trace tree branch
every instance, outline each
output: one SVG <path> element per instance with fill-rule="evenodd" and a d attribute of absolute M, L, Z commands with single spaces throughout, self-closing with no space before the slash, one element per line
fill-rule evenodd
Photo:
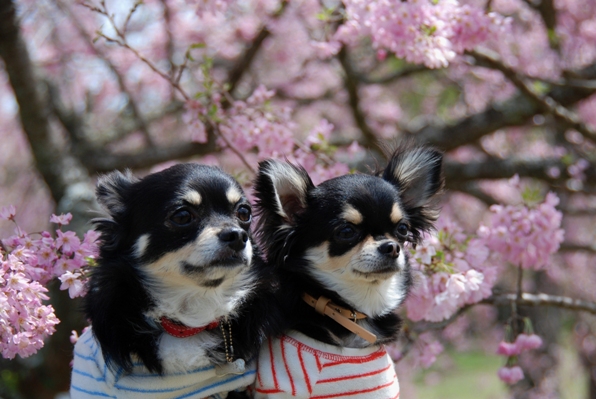
<path fill-rule="evenodd" d="M 105 173 L 117 169 L 121 170 L 126 168 L 137 169 L 146 168 L 156 164 L 173 160 L 208 154 L 216 152 L 215 136 L 212 132 L 208 132 L 209 141 L 205 143 L 186 142 L 169 146 L 147 148 L 143 150 L 129 153 L 114 154 L 99 150 L 93 150 L 82 156 L 82 160 L 90 173 Z"/>
<path fill-rule="evenodd" d="M 472 196 L 478 199 L 488 205 L 493 205 L 499 202 L 492 196 L 486 193 L 474 182 L 469 182 L 461 183 L 457 181 L 452 180 L 449 186 L 449 189 L 459 191 Z"/>
<path fill-rule="evenodd" d="M 346 47 L 345 46 L 339 51 L 338 58 L 344 70 L 345 75 L 344 79 L 345 87 L 349 96 L 349 104 L 356 124 L 361 131 L 366 141 L 367 147 L 379 154 L 385 153 L 381 147 L 378 139 L 371 128 L 366 121 L 366 118 L 360 107 L 360 97 L 359 97 L 357 81 Z"/>
<path fill-rule="evenodd" d="M 558 52 L 560 49 L 560 44 L 556 37 L 556 32 L 557 16 L 553 0 L 525 0 L 526 3 L 532 8 L 538 11 L 540 14 L 547 30 L 548 34 L 550 47 Z"/>
<path fill-rule="evenodd" d="M 21 123 L 31 148 L 37 169 L 44 179 L 54 200 L 58 204 L 68 192 L 70 187 L 86 181 L 88 177 L 84 169 L 75 158 L 66 153 L 55 141 L 52 136 L 50 125 L 51 110 L 47 99 L 48 95 L 46 86 L 42 84 L 36 75 L 24 40 L 21 35 L 15 7 L 12 1 L 2 0 L 0 4 L 0 56 L 4 61 L 6 71 L 17 102 L 19 106 L 19 114 Z"/>
<path fill-rule="evenodd" d="M 121 115 L 115 120 L 115 125 L 107 127 L 105 130 L 100 130 L 92 133 L 85 137 L 93 137 L 93 145 L 105 145 L 111 142 L 122 139 L 135 131 L 139 130 L 139 124 L 137 119 L 126 115 Z M 173 101 L 157 112 L 148 114 L 145 117 L 145 122 L 150 125 L 168 116 L 173 116 L 179 114 L 184 108 L 184 103 L 178 100 L 173 100 Z"/>
<path fill-rule="evenodd" d="M 477 303 L 463 306 L 457 312 L 447 319 L 439 322 L 427 322 L 425 321 L 413 323 L 409 329 L 419 334 L 427 331 L 438 330 L 442 330 L 453 322 L 469 309 L 477 305 L 481 304 L 499 306 L 508 306 L 514 303 L 518 306 L 528 306 L 533 307 L 540 306 L 555 307 L 578 311 L 583 311 L 596 314 L 596 303 L 592 302 L 568 297 L 545 294 L 539 294 L 521 293 L 520 298 L 516 292 L 506 294 L 495 294 Z"/>
<path fill-rule="evenodd" d="M 410 65 L 412 66 L 407 66 L 399 70 L 385 76 L 375 77 L 367 76 L 363 74 L 359 73 L 355 73 L 355 78 L 362 83 L 367 84 L 385 84 L 390 83 L 396 80 L 407 77 L 420 72 L 425 72 L 431 70 L 423 65 Z"/>
<path fill-rule="evenodd" d="M 530 177 L 546 181 L 552 184 L 563 184 L 565 180 L 571 178 L 567 172 L 567 165 L 563 163 L 561 159 L 491 159 L 484 161 L 474 161 L 463 163 L 447 160 L 444 163 L 444 169 L 447 187 L 457 189 L 461 185 L 474 180 L 481 179 L 496 179 L 509 178 L 517 174 L 521 177 Z M 592 185 L 596 185 L 596 172 L 593 165 L 585 171 L 586 177 L 585 183 Z M 561 174 L 556 178 L 550 176 L 548 171 L 552 168 L 557 168 Z"/>
<path fill-rule="evenodd" d="M 560 247 L 559 252 L 585 252 L 596 253 L 596 244 L 590 245 L 584 245 L 568 243 L 563 243 Z"/>
<path fill-rule="evenodd" d="M 105 52 L 93 44 L 93 40 L 87 33 L 79 21 L 73 14 L 71 9 L 63 4 L 61 0 L 55 0 L 55 3 L 58 7 L 67 17 L 74 26 L 80 36 L 84 39 L 87 44 L 89 49 L 100 59 L 101 59 L 112 73 L 116 80 L 121 92 L 126 95 L 128 101 L 127 105 L 136 121 L 136 124 L 149 146 L 154 146 L 154 143 L 149 132 L 148 126 L 140 111 L 140 110 L 132 94 L 126 84 L 122 75 L 111 61 Z"/>
<path fill-rule="evenodd" d="M 174 80 L 175 71 L 174 56 L 174 40 L 172 30 L 172 18 L 171 11 L 167 3 L 167 0 L 160 0 L 163 8 L 164 28 L 167 38 L 165 48 L 168 60 L 170 67 L 170 71 L 171 79 Z M 174 100 L 174 91 L 172 86 L 171 89 L 171 99 Z"/>
<path fill-rule="evenodd" d="M 237 60 L 229 72 L 227 82 L 229 86 L 229 92 L 232 93 L 240 81 L 246 70 L 248 70 L 254 58 L 265 40 L 272 34 L 265 25 L 260 31 L 246 50 Z M 280 3 L 279 9 L 271 16 L 275 19 L 279 18 L 284 12 L 288 4 L 288 0 L 285 0 Z"/>
<path fill-rule="evenodd" d="M 596 303 L 594 302 L 571 298 L 570 297 L 558 296 L 546 294 L 538 294 L 522 293 L 520 298 L 518 298 L 516 293 L 512 293 L 508 294 L 496 294 L 480 302 L 481 304 L 502 305 L 508 305 L 515 302 L 518 306 L 527 306 L 531 307 L 540 306 L 546 306 L 555 307 L 578 311 L 583 311 L 596 314 Z"/>
<path fill-rule="evenodd" d="M 523 125 L 535 115 L 543 112 L 536 102 L 522 94 L 518 94 L 503 102 L 489 105 L 485 110 L 469 116 L 447 124 L 426 125 L 406 132 L 420 141 L 429 143 L 446 151 L 452 150 L 466 144 L 475 142 L 484 136 L 506 127 Z M 596 90 L 576 87 L 555 87 L 545 95 L 565 107 L 571 106 L 584 99 L 594 94 Z M 574 73 L 577 79 L 584 80 L 591 80 L 596 78 L 596 63 Z"/>
<path fill-rule="evenodd" d="M 574 129 L 592 141 L 596 142 L 596 130 L 585 124 L 581 120 L 577 115 L 561 105 L 550 96 L 542 96 L 535 92 L 533 88 L 525 81 L 524 77 L 511 68 L 507 66 L 499 59 L 497 55 L 486 50 L 476 50 L 469 52 L 477 61 L 481 65 L 498 70 L 507 78 L 526 96 L 535 102 L 544 113 L 551 114 L 569 127 Z"/>

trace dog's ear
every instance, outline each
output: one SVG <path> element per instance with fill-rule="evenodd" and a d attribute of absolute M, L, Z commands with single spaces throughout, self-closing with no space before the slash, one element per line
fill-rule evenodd
<path fill-rule="evenodd" d="M 257 179 L 255 185 L 255 191 L 258 201 L 258 205 L 264 216 L 272 217 L 278 220 L 283 224 L 292 225 L 296 216 L 302 213 L 306 208 L 306 198 L 308 193 L 314 186 L 307 172 L 302 168 L 293 165 L 287 162 L 281 162 L 273 160 L 267 160 L 260 163 Z"/>
<path fill-rule="evenodd" d="M 97 184 L 96 191 L 97 200 L 108 212 L 112 217 L 116 217 L 124 212 L 125 208 L 125 201 L 129 194 L 131 186 L 139 179 L 134 178 L 128 169 L 125 174 L 117 171 L 111 173 L 100 177 Z"/>
<path fill-rule="evenodd" d="M 398 148 L 390 158 L 389 162 L 382 175 L 383 179 L 393 184 L 399 189 L 401 198 L 406 208 L 415 208 L 423 206 L 442 188 L 443 181 L 441 176 L 442 158 L 442 154 L 438 151 L 434 149 L 425 147 Z"/>
<path fill-rule="evenodd" d="M 100 177 L 96 189 L 96 196 L 99 203 L 108 213 L 110 217 L 106 218 L 101 218 L 93 220 L 96 230 L 101 233 L 102 248 L 109 250 L 113 250 L 119 247 L 125 234 L 122 227 L 126 212 L 126 201 L 130 194 L 132 185 L 138 181 L 128 170 L 125 175 L 118 171 Z"/>
<path fill-rule="evenodd" d="M 442 165 L 442 153 L 430 147 L 413 146 L 408 144 L 397 149 L 392 155 L 387 166 L 382 173 L 382 178 L 398 188 L 403 205 L 407 213 L 409 213 L 415 238 L 419 238 L 419 231 L 432 229 L 432 222 L 438 218 L 438 209 L 435 198 L 437 193 L 443 188 Z"/>
<path fill-rule="evenodd" d="M 255 192 L 258 218 L 257 237 L 264 246 L 269 259 L 281 258 L 291 245 L 290 238 L 298 216 L 306 210 L 308 192 L 315 187 L 307 172 L 302 168 L 297 167 L 289 163 L 272 160 L 267 160 L 260 163 L 254 188 Z"/>

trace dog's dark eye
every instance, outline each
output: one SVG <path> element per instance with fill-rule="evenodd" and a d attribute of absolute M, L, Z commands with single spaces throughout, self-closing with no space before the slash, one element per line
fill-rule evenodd
<path fill-rule="evenodd" d="M 194 217 L 187 209 L 182 208 L 174 212 L 170 218 L 171 221 L 175 224 L 180 226 L 184 226 L 188 225 L 193 221 Z"/>
<path fill-rule="evenodd" d="M 407 224 L 403 223 L 399 223 L 397 226 L 396 231 L 399 236 L 406 237 L 409 231 Z"/>
<path fill-rule="evenodd" d="M 335 238 L 339 241 L 346 241 L 344 242 L 350 241 L 357 237 L 358 232 L 354 226 L 348 224 L 343 226 L 336 230 L 335 234 Z"/>
<path fill-rule="evenodd" d="M 248 206 L 244 205 L 243 205 L 238 208 L 236 215 L 241 222 L 247 223 L 251 221 L 251 210 Z"/>

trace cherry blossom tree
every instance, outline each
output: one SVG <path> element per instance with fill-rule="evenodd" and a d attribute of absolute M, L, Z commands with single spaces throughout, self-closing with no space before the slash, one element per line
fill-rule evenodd
<path fill-rule="evenodd" d="M 95 258 L 95 236 L 89 223 L 95 209 L 93 181 L 101 173 L 128 168 L 141 175 L 183 160 L 215 164 L 233 174 L 249 191 L 257 162 L 270 157 L 290 160 L 305 167 L 316 183 L 338 175 L 361 171 L 384 161 L 385 149 L 405 139 L 429 144 L 445 151 L 446 191 L 437 230 L 410 252 L 417 283 L 402 312 L 406 320 L 402 337 L 392 350 L 398 368 L 428 368 L 447 347 L 463 350 L 477 344 L 504 360 L 498 375 L 516 398 L 557 398 L 562 394 L 556 375 L 563 320 L 573 326 L 570 333 L 590 381 L 589 396 L 596 399 L 596 309 L 594 261 L 596 102 L 596 3 L 578 0 L 155 0 L 137 1 L 79 0 L 0 0 L 0 187 L 0 263 L 0 350 L 4 359 L 0 395 L 49 398 L 68 388 L 69 335 L 86 326 L 73 298 L 84 294 L 84 279 Z"/>

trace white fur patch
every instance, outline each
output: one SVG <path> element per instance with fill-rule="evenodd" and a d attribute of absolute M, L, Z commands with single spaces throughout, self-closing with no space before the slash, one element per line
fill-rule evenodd
<path fill-rule="evenodd" d="M 312 262 L 313 267 L 308 270 L 313 277 L 327 288 L 336 292 L 355 309 L 360 311 L 372 317 L 386 314 L 392 311 L 401 304 L 406 294 L 404 287 L 405 276 L 400 272 L 404 270 L 406 263 L 403 247 L 396 261 L 401 271 L 382 279 L 374 275 L 366 275 L 372 270 L 372 266 L 382 255 L 377 252 L 377 244 L 372 238 L 362 243 L 343 255 L 336 257 L 329 256 L 329 243 L 325 242 L 320 246 L 307 250 L 304 258 Z"/>
<path fill-rule="evenodd" d="M 250 261 L 252 257 L 252 245 L 249 239 L 242 254 L 249 260 L 249 264 L 236 267 L 225 266 L 219 267 L 212 262 L 217 259 L 223 245 L 217 236 L 221 229 L 206 228 L 199 236 L 195 242 L 190 243 L 174 252 L 165 255 L 144 267 L 155 283 L 149 289 L 156 303 L 155 307 L 146 316 L 156 320 L 164 315 L 191 327 L 196 327 L 205 325 L 224 316 L 231 315 L 241 302 L 251 291 L 253 286 L 252 275 L 250 271 Z M 182 263 L 191 264 L 196 270 L 196 274 L 184 273 Z M 201 282 L 223 280 L 218 286 L 214 287 L 201 286 Z"/>
<path fill-rule="evenodd" d="M 390 219 L 393 224 L 397 223 L 403 218 L 403 214 L 399 205 L 400 204 L 394 203 L 392 209 L 390 216 Z"/>
<path fill-rule="evenodd" d="M 199 206 L 202 202 L 202 198 L 201 194 L 194 190 L 190 190 L 188 191 L 182 195 L 182 198 L 191 204 Z"/>
<path fill-rule="evenodd" d="M 162 362 L 164 368 L 164 372 L 169 374 L 176 373 L 183 373 L 201 367 L 207 366 L 211 364 L 207 354 L 209 349 L 215 348 L 221 340 L 213 334 L 201 333 L 194 336 L 183 338 L 177 338 L 166 334 L 162 334 L 159 344 L 159 350 L 158 354 Z"/>
<path fill-rule="evenodd" d="M 272 161 L 264 172 L 270 179 L 273 185 L 275 192 L 276 210 L 278 214 L 287 220 L 291 219 L 287 214 L 283 206 L 284 198 L 292 197 L 298 199 L 301 203 L 302 207 L 306 207 L 305 201 L 307 189 L 307 184 L 290 164 Z"/>
<path fill-rule="evenodd" d="M 150 239 L 150 235 L 149 234 L 145 234 L 141 236 L 137 239 L 137 240 L 133 247 L 134 254 L 137 258 L 141 258 L 144 254 L 149 243 Z"/>
<path fill-rule="evenodd" d="M 226 196 L 230 204 L 236 204 L 242 197 L 242 193 L 235 187 L 231 186 L 226 192 Z"/>
<path fill-rule="evenodd" d="M 343 211 L 340 217 L 349 222 L 355 225 L 362 223 L 363 219 L 363 215 L 356 209 L 352 206 L 348 204 L 344 206 Z"/>

